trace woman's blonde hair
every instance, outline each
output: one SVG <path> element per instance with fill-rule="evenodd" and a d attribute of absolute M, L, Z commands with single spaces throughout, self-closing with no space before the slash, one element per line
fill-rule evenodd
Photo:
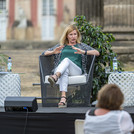
<path fill-rule="evenodd" d="M 70 25 L 66 27 L 61 37 L 60 41 L 60 45 L 65 45 L 66 43 L 66 46 L 69 42 L 68 41 L 67 35 L 74 30 L 78 31 L 77 32 L 77 38 L 76 42 L 79 43 L 80 43 L 81 37 L 81 35 L 79 31 L 75 25 Z"/>
<path fill-rule="evenodd" d="M 121 106 L 124 100 L 124 98 L 123 94 L 118 86 L 114 84 L 108 84 L 104 85 L 98 93 L 98 100 L 97 107 L 102 108 L 104 108 L 110 110 L 120 110 L 121 108 Z"/>

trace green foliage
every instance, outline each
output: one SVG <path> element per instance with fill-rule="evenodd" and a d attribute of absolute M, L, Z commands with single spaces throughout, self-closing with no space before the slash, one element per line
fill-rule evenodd
<path fill-rule="evenodd" d="M 112 68 L 113 58 L 117 56 L 117 54 L 113 52 L 114 51 L 110 48 L 112 47 L 110 43 L 111 42 L 115 40 L 115 39 L 111 33 L 103 33 L 101 26 L 94 26 L 89 22 L 87 22 L 85 16 L 76 16 L 74 19 L 75 22 L 77 27 L 79 30 L 82 36 L 82 38 L 81 42 L 85 43 L 89 45 L 94 48 L 100 52 L 100 56 L 96 57 L 96 59 L 94 71 L 93 88 L 93 99 L 96 99 L 96 96 L 98 91 L 102 86 L 108 82 L 108 74 L 105 73 L 105 68 L 106 66 L 110 66 L 112 71 Z M 120 62 L 118 60 L 118 71 L 121 71 L 122 69 Z"/>
<path fill-rule="evenodd" d="M 10 56 L 0 53 L 0 66 L 6 66 L 8 61 L 8 57 Z"/>
<path fill-rule="evenodd" d="M 112 51 L 111 47 L 112 47 L 110 43 L 115 40 L 115 39 L 112 34 L 104 33 L 103 32 L 101 26 L 94 26 L 89 22 L 87 22 L 85 16 L 76 16 L 74 19 L 75 24 L 79 30 L 82 36 L 82 38 L 81 42 L 85 43 L 89 45 L 99 51 L 100 55 L 101 56 L 96 57 L 96 59 L 94 69 L 93 84 L 92 97 L 92 101 L 96 100 L 96 98 L 98 91 L 102 86 L 108 82 L 108 74 L 105 73 L 105 68 L 106 66 L 110 66 L 112 71 L 112 68 L 113 58 L 118 55 Z M 77 94 L 77 98 L 79 93 L 80 97 L 82 95 L 82 91 L 76 91 L 75 95 L 72 95 L 73 99 L 74 97 L 75 99 Z M 121 65 L 119 61 L 117 61 L 118 63 L 118 71 L 120 71 L 122 70 Z"/>

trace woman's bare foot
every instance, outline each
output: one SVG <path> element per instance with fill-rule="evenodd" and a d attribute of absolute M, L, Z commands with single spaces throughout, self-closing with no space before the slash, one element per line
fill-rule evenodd
<path fill-rule="evenodd" d="M 59 101 L 58 105 L 59 108 L 63 108 L 67 107 L 66 97 L 64 96 L 62 96 L 60 102 Z"/>
<path fill-rule="evenodd" d="M 55 73 L 54 75 L 49 76 L 48 80 L 52 88 L 54 85 L 58 80 L 58 77 Z"/>

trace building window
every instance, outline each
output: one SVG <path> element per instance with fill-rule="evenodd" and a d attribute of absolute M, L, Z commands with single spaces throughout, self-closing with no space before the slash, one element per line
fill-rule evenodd
<path fill-rule="evenodd" d="M 42 3 L 43 9 L 42 7 L 43 11 L 43 15 L 54 15 L 54 1 L 52 0 L 43 0 L 43 5 Z"/>
<path fill-rule="evenodd" d="M 6 9 L 6 0 L 0 0 L 0 10 Z"/>

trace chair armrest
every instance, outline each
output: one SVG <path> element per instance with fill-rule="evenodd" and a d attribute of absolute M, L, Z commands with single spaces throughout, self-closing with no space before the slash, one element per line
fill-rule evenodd
<path fill-rule="evenodd" d="M 42 55 L 40 56 L 39 57 L 39 61 L 40 75 L 44 84 L 45 80 L 45 76 L 47 75 L 50 75 L 53 68 L 54 68 L 54 64 L 53 66 L 54 62 L 52 54 L 51 56 L 46 56 Z"/>
<path fill-rule="evenodd" d="M 90 57 L 90 61 L 87 61 L 89 62 L 87 63 L 91 65 L 88 65 L 87 72 L 88 70 L 87 78 L 87 82 L 88 82 L 90 77 L 93 77 L 94 65 L 96 56 L 94 55 Z M 86 60 L 89 60 L 89 56 L 88 59 Z"/>

